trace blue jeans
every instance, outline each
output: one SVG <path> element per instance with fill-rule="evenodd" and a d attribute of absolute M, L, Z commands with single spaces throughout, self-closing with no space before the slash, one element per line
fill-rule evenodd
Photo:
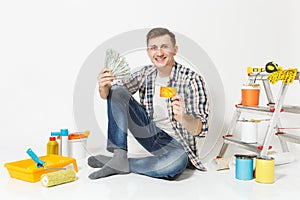
<path fill-rule="evenodd" d="M 175 177 L 184 171 L 188 163 L 188 156 L 181 144 L 162 130 L 158 128 L 148 115 L 144 109 L 127 90 L 119 86 L 113 86 L 107 98 L 108 120 L 108 131 L 107 150 L 113 152 L 114 149 L 119 148 L 123 149 L 127 151 L 127 130 L 129 129 L 132 134 L 135 138 L 146 150 L 152 154 L 151 156 L 140 158 L 129 158 L 130 171 L 134 173 L 141 174 L 153 177 L 170 179 Z"/>

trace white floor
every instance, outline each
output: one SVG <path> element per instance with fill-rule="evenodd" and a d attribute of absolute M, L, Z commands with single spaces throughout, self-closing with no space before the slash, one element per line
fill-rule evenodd
<path fill-rule="evenodd" d="M 77 175 L 78 179 L 73 182 L 49 188 L 43 187 L 40 182 L 32 183 L 10 178 L 7 169 L 3 167 L 6 162 L 10 161 L 11 155 L 2 154 L 0 161 L 1 165 L 0 170 L 0 195 L 2 200 L 23 199 L 28 199 L 32 200 L 37 199 L 97 199 L 101 200 L 112 199 L 119 199 L 123 200 L 128 199 L 133 200 L 138 199 L 161 200 L 170 199 L 174 200 L 193 199 L 262 199 L 288 199 L 297 197 L 299 193 L 300 179 L 300 156 L 297 157 L 295 162 L 283 165 L 275 166 L 275 182 L 272 184 L 263 184 L 259 183 L 254 180 L 248 181 L 242 181 L 235 178 L 234 171 L 227 170 L 219 171 L 214 170 L 210 162 L 205 164 L 208 169 L 207 173 L 188 169 L 175 181 L 169 181 L 152 178 L 135 174 L 113 176 L 93 181 L 88 179 L 88 175 L 95 170 L 87 166 L 85 159 L 76 161 L 80 169 Z"/>

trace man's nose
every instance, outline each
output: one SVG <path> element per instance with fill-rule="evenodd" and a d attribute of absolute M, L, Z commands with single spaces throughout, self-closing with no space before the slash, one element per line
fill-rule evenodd
<path fill-rule="evenodd" d="M 157 50 L 157 55 L 162 55 L 163 53 L 161 48 L 159 47 Z"/>

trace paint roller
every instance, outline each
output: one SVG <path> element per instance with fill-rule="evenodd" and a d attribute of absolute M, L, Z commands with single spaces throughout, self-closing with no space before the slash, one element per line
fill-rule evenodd
<path fill-rule="evenodd" d="M 38 168 L 43 168 L 46 170 L 60 170 L 58 171 L 52 172 L 45 174 L 41 175 L 41 179 L 40 181 L 43 187 L 50 187 L 66 183 L 71 182 L 76 180 L 76 173 L 73 169 L 61 168 L 46 168 L 44 167 L 45 161 L 41 160 L 30 148 L 27 151 L 28 155 L 36 162 Z"/>
<path fill-rule="evenodd" d="M 68 170 L 57 171 L 48 173 L 41 176 L 41 180 L 40 181 L 42 186 L 46 187 L 50 187 L 60 185 L 66 183 L 72 182 L 76 180 L 76 172 L 72 169 L 66 169 Z"/>

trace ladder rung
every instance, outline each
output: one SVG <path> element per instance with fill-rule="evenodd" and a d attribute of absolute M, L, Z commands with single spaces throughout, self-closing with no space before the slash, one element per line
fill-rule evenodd
<path fill-rule="evenodd" d="M 257 143 L 249 143 L 243 142 L 236 138 L 235 138 L 231 135 L 225 135 L 227 136 L 223 136 L 224 142 L 228 144 L 236 144 L 234 145 L 239 146 L 249 150 L 255 152 L 259 153 L 260 151 L 260 149 L 259 149 L 261 145 Z"/>
<path fill-rule="evenodd" d="M 258 113 L 256 112 L 261 112 L 265 113 L 269 115 L 273 115 L 271 114 L 276 110 L 272 107 L 264 106 L 250 107 L 252 106 L 243 106 L 239 104 L 236 106 L 239 111 L 248 112 L 252 112 Z M 283 105 L 281 112 L 292 113 L 296 114 L 300 114 L 300 106 Z"/>
<path fill-rule="evenodd" d="M 275 134 L 277 135 L 277 136 L 286 141 L 289 142 L 300 144 L 300 136 L 292 134 L 280 132 Z"/>
<path fill-rule="evenodd" d="M 283 111 L 285 112 L 297 114 L 300 114 L 300 106 L 295 106 L 287 105 L 283 105 Z"/>
<path fill-rule="evenodd" d="M 269 115 L 273 115 L 273 112 L 271 112 L 270 107 L 262 106 L 253 107 L 249 106 L 243 106 L 239 104 L 237 105 L 236 106 L 237 110 L 241 112 L 256 113 L 263 113 Z"/>
<path fill-rule="evenodd" d="M 256 80 L 254 81 L 261 80 L 267 80 L 267 78 L 268 78 L 270 74 L 266 72 L 262 72 L 256 73 L 258 72 L 254 72 L 252 73 L 251 73 L 248 75 L 250 80 L 253 80 L 251 81 Z M 296 75 L 295 80 L 299 80 L 300 78 L 300 72 L 298 71 Z"/>
<path fill-rule="evenodd" d="M 250 73 L 249 75 L 249 79 L 252 80 L 257 80 L 255 81 L 260 80 L 267 80 L 267 78 L 270 74 L 266 72 L 260 72 L 259 74 L 257 73 Z"/>

